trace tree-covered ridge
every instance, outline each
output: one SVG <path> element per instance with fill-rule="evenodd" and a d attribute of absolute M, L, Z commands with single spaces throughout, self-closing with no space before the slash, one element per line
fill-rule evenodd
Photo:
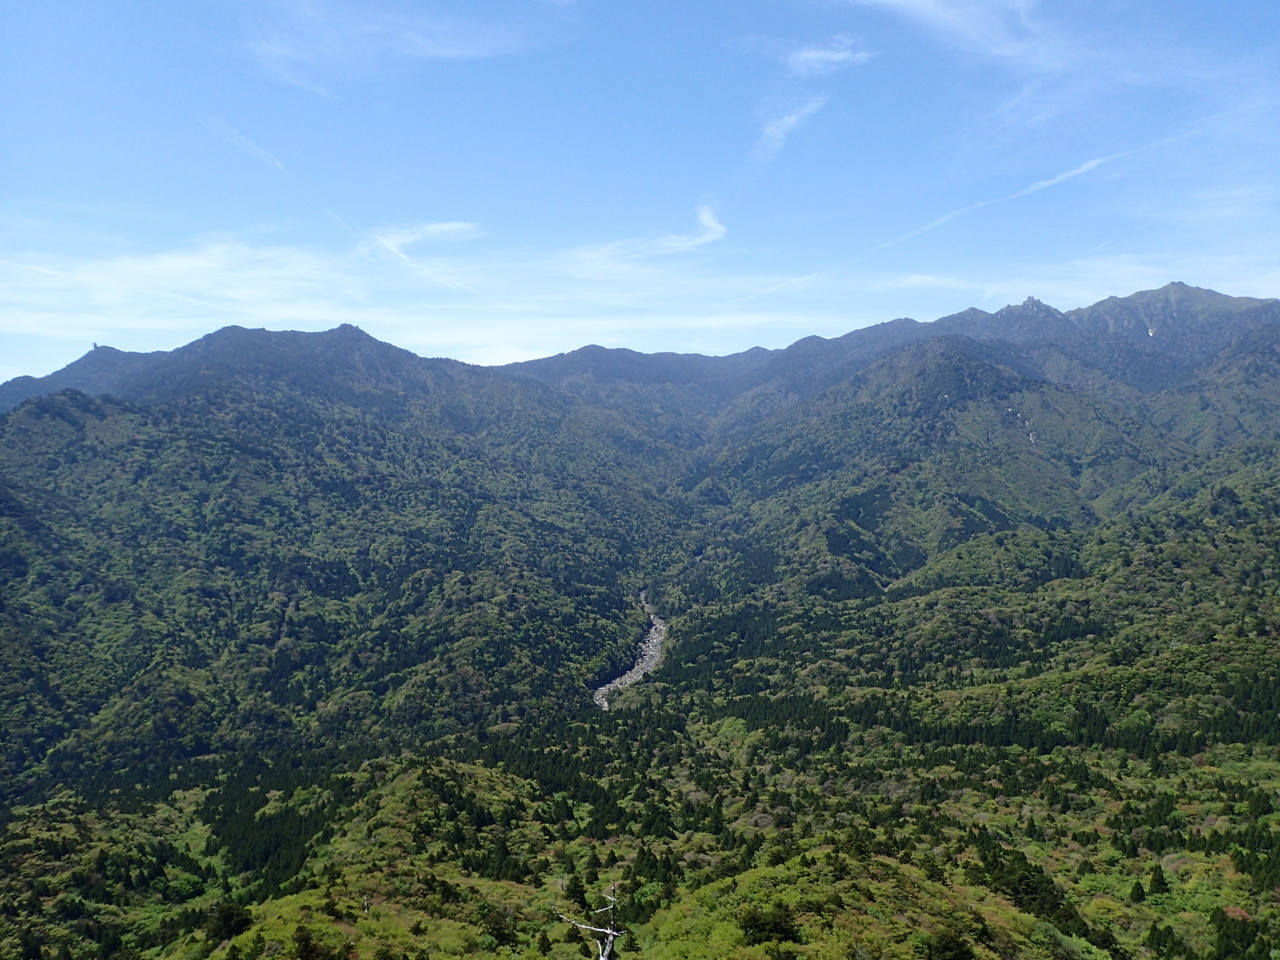
<path fill-rule="evenodd" d="M 622 956 L 780 958 L 1258 958 L 1280 947 L 1275 904 L 1280 738 L 1276 648 L 1280 521 L 1274 304 L 1175 286 L 1064 315 L 1036 302 L 924 324 L 898 320 L 864 334 L 727 358 L 652 357 L 596 348 L 498 371 L 417 358 L 346 328 L 312 336 L 224 330 L 172 354 L 132 361 L 113 389 L 30 397 L 0 420 L 0 863 L 0 956 L 59 958 L 576 956 L 594 949 L 554 911 L 585 917 L 615 894 Z M 670 626 L 662 666 L 598 712 L 590 688 L 625 670 L 646 625 L 642 589 Z"/>
<path fill-rule="evenodd" d="M 389 426 L 357 408 L 285 398 L 235 402 L 227 412 L 192 402 L 147 409 L 71 394 L 32 402 L 9 417 L 5 439 L 8 482 L 36 494 L 38 510 L 14 495 L 6 602 L 17 669 L 38 669 L 51 706 L 13 698 L 14 709 L 40 715 L 6 727 L 19 754 L 76 770 L 114 756 L 139 732 L 143 752 L 157 747 L 149 728 L 166 727 L 160 743 L 186 757 L 268 741 L 295 742 L 309 721 L 330 738 L 357 736 L 370 708 L 397 717 L 387 734 L 416 729 L 415 742 L 432 730 L 502 720 L 500 707 L 524 711 L 578 696 L 583 684 L 623 663 L 643 622 L 635 607 L 641 556 L 621 552 L 670 522 L 669 511 L 636 482 L 628 483 L 626 457 L 597 439 L 609 428 L 591 416 L 574 439 L 573 404 L 523 417 L 522 436 L 493 414 L 495 439 L 460 433 L 425 415 Z M 174 703 L 157 716 L 140 703 L 153 687 Z M 20 783 L 20 769 L 10 769 L 7 784 Z"/>

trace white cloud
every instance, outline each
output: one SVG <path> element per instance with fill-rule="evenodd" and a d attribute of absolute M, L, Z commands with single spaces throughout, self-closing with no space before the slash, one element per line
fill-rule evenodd
<path fill-rule="evenodd" d="M 365 244 L 366 252 L 375 245 L 403 260 L 411 259 L 404 251 L 405 247 L 424 241 L 456 241 L 476 238 L 484 234 L 476 224 L 462 221 L 446 222 L 427 222 L 378 228 L 370 233 L 371 241 Z"/>
<path fill-rule="evenodd" d="M 791 277 L 771 283 L 762 289 L 757 290 L 739 297 L 736 302 L 744 302 L 770 296 L 788 290 L 794 291 L 812 286 L 821 276 L 817 271 L 804 275 Z"/>
<path fill-rule="evenodd" d="M 752 152 L 754 158 L 764 161 L 771 160 L 779 154 L 792 134 L 825 106 L 828 100 L 824 97 L 814 97 L 771 118 L 766 122 Z"/>
<path fill-rule="evenodd" d="M 978 209 L 1026 197 L 1084 175 L 1104 165 L 1172 141 L 1166 140 L 1149 146 L 1089 160 L 1054 176 L 1037 181 L 1023 188 L 1004 196 L 980 201 L 957 208 L 918 228 L 881 244 L 881 248 L 896 245 L 920 236 Z"/>
<path fill-rule="evenodd" d="M 1259 230 L 1244 255 L 1234 240 L 1223 252 L 1173 249 L 1049 262 L 989 262 L 978 267 L 915 272 L 888 262 L 805 273 L 793 269 L 724 269 L 719 259 L 663 255 L 692 250 L 724 236 L 724 226 L 704 208 L 699 231 L 596 248 L 533 252 L 451 247 L 463 254 L 408 261 L 392 256 L 371 257 L 358 241 L 344 251 L 266 244 L 229 236 L 210 236 L 179 249 L 127 256 L 92 258 L 10 255 L 0 260 L 0 376 L 45 372 L 71 361 L 93 341 L 131 350 L 170 349 L 228 324 L 275 329 L 321 330 L 352 322 L 376 337 L 425 355 L 493 363 L 544 356 L 593 342 L 648 351 L 669 350 L 723 353 L 760 345 L 778 348 L 808 334 L 829 336 L 906 314 L 925 321 L 975 305 L 993 308 L 1033 295 L 1063 310 L 1178 279 L 1238 295 L 1273 296 L 1280 290 L 1280 250 L 1270 232 Z M 36 367 L 35 331 L 58 349 Z"/>
<path fill-rule="evenodd" d="M 162 334 L 173 346 L 228 324 L 277 329 L 325 329 L 353 322 L 379 338 L 427 353 L 489 363 L 531 357 L 609 339 L 608 330 L 627 331 L 629 345 L 644 348 L 646 328 L 711 328 L 763 322 L 765 315 L 721 307 L 746 291 L 779 282 L 779 276 L 721 275 L 687 254 L 721 239 L 728 231 L 710 207 L 699 207 L 697 230 L 594 247 L 545 252 L 474 250 L 442 256 L 412 256 L 413 246 L 482 235 L 472 223 L 419 223 L 365 232 L 346 251 L 266 244 L 235 236 L 207 236 L 179 249 L 101 258 L 12 254 L 0 259 L 0 353 L 5 349 L 3 337 L 38 330 L 64 340 L 97 341 L 128 349 L 146 349 Z"/>
<path fill-rule="evenodd" d="M 1088 160 L 1056 175 L 1033 182 L 1027 186 L 1006 195 L 969 204 L 953 210 L 903 235 L 880 244 L 880 248 L 893 246 L 924 234 L 974 211 L 990 206 L 1024 198 L 1085 175 L 1114 162 L 1169 147 L 1204 136 L 1204 123 L 1199 123 L 1182 132 L 1127 150 Z"/>
<path fill-rule="evenodd" d="M 1007 199 L 1015 199 L 1027 196 L 1075 178 L 1090 172 L 1107 163 L 1131 154 L 1135 151 L 1127 151 L 1112 156 L 1092 159 L 1084 162 L 1075 167 L 1049 178 L 1038 181 L 1010 195 Z"/>
<path fill-rule="evenodd" d="M 425 258 L 407 253 L 404 248 L 427 241 L 452 242 L 476 238 L 484 235 L 477 225 L 469 222 L 456 221 L 452 222 L 425 222 L 394 227 L 386 227 L 371 231 L 359 248 L 367 256 L 377 252 L 389 254 L 410 267 L 417 276 L 437 286 L 459 290 L 471 290 L 470 285 L 459 276 L 454 261 L 439 257 Z"/>
<path fill-rule="evenodd" d="M 996 129 L 1024 130 L 1068 114 L 1097 110 L 1101 116 L 1110 114 L 1129 97 L 1147 97 L 1161 88 L 1183 91 L 1187 102 L 1239 102 L 1256 96 L 1271 99 L 1275 73 L 1270 63 L 1264 68 L 1235 50 L 1227 59 L 1215 45 L 1184 41 L 1154 25 L 1163 20 L 1155 10 L 1133 18 L 1140 4 L 1098 4 L 1086 14 L 1067 5 L 1030 0 L 844 0 L 849 6 L 878 10 L 907 21 L 950 47 L 1007 66 L 1018 79 L 1018 90 L 1002 93 L 1002 102 L 986 116 Z"/>
<path fill-rule="evenodd" d="M 388 58 L 465 60 L 507 55 L 522 51 L 528 44 L 524 31 L 512 21 L 484 20 L 434 12 L 393 0 L 371 0 L 365 3 L 352 3 L 347 0 L 253 0 L 248 7 L 247 25 L 251 36 L 247 49 L 269 71 L 285 82 L 326 95 L 325 79 L 333 74 L 376 69 Z"/>
<path fill-rule="evenodd" d="M 849 67 L 867 62 L 871 58 L 867 52 L 855 49 L 855 43 L 852 37 L 845 35 L 838 35 L 825 43 L 806 46 L 795 50 L 786 55 L 785 63 L 790 72 L 801 78 L 814 78 L 828 75 Z"/>
<path fill-rule="evenodd" d="M 276 329 L 320 330 L 351 322 L 378 338 L 429 356 L 448 356 L 472 362 L 499 363 L 544 356 L 593 342 L 642 349 L 745 349 L 761 341 L 780 346 L 811 331 L 802 325 L 812 320 L 785 310 L 747 310 L 734 302 L 745 292 L 780 283 L 778 276 L 721 274 L 685 257 L 616 255 L 573 250 L 536 254 L 506 253 L 428 261 L 431 277 L 417 264 L 390 257 L 370 258 L 357 248 L 343 252 L 250 244 L 234 238 L 211 238 L 181 250 L 98 260 L 15 258 L 0 261 L 0 353 L 5 349 L 6 337 L 40 329 L 70 345 L 95 341 L 126 349 L 168 349 L 229 324 Z M 724 227 L 707 210 L 700 232 L 649 241 L 652 254 L 688 250 L 722 236 Z M 9 375 L 43 371 L 12 368 Z M 792 332 L 779 337 L 775 326 Z"/>
<path fill-rule="evenodd" d="M 727 234 L 727 229 L 708 206 L 704 205 L 697 208 L 698 219 L 701 229 L 695 234 L 676 234 L 663 237 L 655 242 L 654 252 L 671 253 L 685 252 L 721 239 Z"/>
<path fill-rule="evenodd" d="M 578 247 L 570 252 L 570 256 L 579 262 L 602 261 L 626 261 L 688 252 L 719 240 L 727 235 L 727 229 L 708 205 L 702 205 L 696 210 L 700 228 L 698 232 L 689 234 L 671 234 L 651 239 L 632 239 L 616 241 L 601 245 Z"/>
<path fill-rule="evenodd" d="M 1048 32 L 1032 16 L 1038 0 L 849 0 L 852 4 L 883 9 L 913 21 L 955 46 L 990 57 L 1037 67 L 1060 67 L 1065 52 L 1061 39 Z"/>
<path fill-rule="evenodd" d="M 228 144 L 267 165 L 282 171 L 286 168 L 279 159 L 233 127 L 220 117 L 213 116 L 204 118 L 203 122 L 204 126 Z"/>

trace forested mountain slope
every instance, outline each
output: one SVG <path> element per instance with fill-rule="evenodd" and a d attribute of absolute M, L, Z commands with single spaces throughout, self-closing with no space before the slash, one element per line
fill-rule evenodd
<path fill-rule="evenodd" d="M 128 355 L 102 347 L 52 377 L 0 386 L 0 583 L 0 956 L 31 958 L 577 956 L 592 949 L 553 909 L 586 918 L 613 891 L 623 956 L 783 958 L 1266 958 L 1279 947 L 1280 642 L 1279 306 L 1175 285 L 1064 314 L 1036 301 L 924 323 L 902 319 L 837 338 L 717 358 L 588 349 L 492 370 L 413 356 L 346 326 L 320 335 L 225 329 L 169 354 Z M 669 624 L 663 665 L 600 712 L 590 690 L 624 671 L 646 626 L 642 590 Z"/>

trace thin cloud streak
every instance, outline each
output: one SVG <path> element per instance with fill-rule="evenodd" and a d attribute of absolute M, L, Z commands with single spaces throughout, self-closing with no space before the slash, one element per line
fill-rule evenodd
<path fill-rule="evenodd" d="M 1037 0 L 847 0 L 854 5 L 882 9 L 913 21 L 956 46 L 992 58 L 1038 68 L 1055 68 L 1064 65 L 1063 39 L 1046 34 L 1032 18 Z"/>
<path fill-rule="evenodd" d="M 879 244 L 878 249 L 883 249 L 897 245 L 920 236 L 978 209 L 998 203 L 1007 198 L 980 201 L 954 210 L 906 234 Z"/>
<path fill-rule="evenodd" d="M 570 258 L 579 263 L 630 261 L 690 252 L 698 248 L 717 241 L 727 235 L 727 229 L 709 206 L 703 205 L 697 208 L 697 217 L 701 230 L 691 234 L 671 234 L 653 239 L 635 239 L 616 241 L 602 245 L 578 247 L 570 251 Z"/>
<path fill-rule="evenodd" d="M 477 225 L 471 222 L 457 221 L 449 222 L 425 222 L 394 227 L 384 227 L 371 232 L 373 242 L 400 259 L 408 261 L 413 259 L 404 252 L 404 248 L 413 244 L 429 240 L 444 241 L 457 241 L 476 238 L 484 234 Z"/>
<path fill-rule="evenodd" d="M 1085 162 L 1076 167 L 1050 178 L 1038 181 L 1004 199 L 1016 199 L 1030 195 L 1075 178 L 1091 171 L 1109 162 L 1131 155 L 1137 151 L 1128 151 L 1106 157 L 1093 159 Z"/>
<path fill-rule="evenodd" d="M 221 117 L 209 116 L 201 120 L 204 126 L 230 146 L 247 154 L 265 164 L 285 172 L 285 166 L 279 159 L 233 127 Z"/>
<path fill-rule="evenodd" d="M 1001 197 L 976 202 L 954 210 L 906 234 L 879 244 L 879 249 L 891 247 L 915 238 L 979 209 L 1023 198 L 1053 187 L 1081 176 L 1112 162 L 1139 154 L 1184 139 L 1185 135 L 1166 139 L 1141 147 L 1086 161 L 1075 167 L 1049 178 L 1037 181 L 1022 189 Z"/>
<path fill-rule="evenodd" d="M 762 289 L 737 298 L 733 302 L 746 302 L 766 297 L 784 290 L 806 287 L 819 278 L 820 274 L 816 271 L 802 276 L 791 277 L 772 284 Z"/>
<path fill-rule="evenodd" d="M 682 235 L 669 235 L 658 240 L 655 245 L 654 252 L 677 253 L 689 251 L 721 239 L 727 234 L 727 229 L 708 205 L 699 206 L 697 213 L 699 223 L 702 229 L 696 234 Z"/>
<path fill-rule="evenodd" d="M 384 1 L 362 5 L 336 0 L 260 0 L 252 5 L 248 51 L 266 70 L 285 82 L 328 97 L 330 91 L 319 78 L 353 71 L 376 70 L 386 58 L 437 60 L 473 60 L 513 54 L 524 50 L 529 43 L 517 26 L 456 17 L 425 14 Z"/>
<path fill-rule="evenodd" d="M 760 136 L 751 154 L 754 158 L 761 161 L 773 160 L 781 151 L 792 134 L 826 106 L 827 97 L 814 97 L 799 106 L 769 120 L 764 126 Z"/>

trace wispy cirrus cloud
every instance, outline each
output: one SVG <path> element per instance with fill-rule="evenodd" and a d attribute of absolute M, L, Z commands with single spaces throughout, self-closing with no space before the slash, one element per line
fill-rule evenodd
<path fill-rule="evenodd" d="M 1035 182 L 1008 195 L 980 201 L 955 209 L 903 235 L 880 244 L 881 249 L 893 246 L 915 238 L 982 208 L 1023 198 L 1084 175 L 1106 164 L 1134 154 L 1141 151 L 1131 150 L 1104 157 L 1091 159 L 1056 175 Z"/>
<path fill-rule="evenodd" d="M 286 169 L 279 159 L 233 127 L 221 117 L 209 116 L 202 119 L 203 125 L 230 146 L 247 154 L 257 160 L 282 171 Z"/>
<path fill-rule="evenodd" d="M 828 97 L 824 94 L 803 95 L 801 91 L 814 89 L 812 81 L 827 78 L 848 68 L 868 62 L 871 57 L 851 35 L 841 33 L 819 42 L 797 45 L 756 38 L 751 45 L 752 49 L 762 51 L 786 70 L 786 81 L 779 90 L 763 100 L 758 110 L 762 118 L 759 134 L 750 152 L 752 159 L 761 162 L 771 161 L 784 149 L 792 135 L 802 127 L 827 105 Z"/>
<path fill-rule="evenodd" d="M 1165 29 L 1166 22 L 1177 22 L 1161 14 L 1158 6 L 1098 3 L 1087 13 L 1041 0 L 843 0 L 849 7 L 881 11 L 913 25 L 948 46 L 1005 66 L 1017 80 L 1017 92 L 1000 94 L 1002 101 L 986 119 L 999 128 L 1021 131 L 1072 114 L 1108 117 L 1121 110 L 1150 112 L 1161 96 L 1172 92 L 1185 104 L 1198 103 L 1205 109 L 1275 99 L 1275 60 L 1264 45 L 1247 45 L 1227 55 L 1213 43 L 1204 43 L 1193 35 Z"/>
<path fill-rule="evenodd" d="M 1193 127 L 1185 131 L 1145 144 L 1141 146 L 1088 160 L 1055 175 L 1037 181 L 1009 194 L 972 203 L 953 210 L 903 235 L 880 244 L 881 249 L 898 244 L 922 235 L 979 209 L 1024 198 L 1085 175 L 1114 162 L 1164 148 L 1201 136 L 1200 127 Z"/>
<path fill-rule="evenodd" d="M 653 253 L 675 253 L 686 252 L 719 240 L 727 235 L 727 229 L 708 205 L 702 205 L 696 210 L 700 228 L 698 232 L 691 234 L 672 234 L 659 238 L 653 245 Z"/>
<path fill-rule="evenodd" d="M 609 340 L 611 330 L 631 329 L 638 345 L 645 325 L 708 329 L 756 321 L 738 307 L 725 313 L 711 306 L 728 303 L 745 290 L 778 282 L 779 277 L 720 274 L 690 253 L 726 237 L 727 229 L 709 206 L 702 206 L 694 230 L 596 246 L 542 251 L 493 249 L 445 242 L 486 238 L 479 226 L 468 222 L 423 222 L 356 232 L 349 247 L 337 249 L 270 243 L 235 235 L 208 235 L 179 248 L 118 256 L 86 257 L 27 254 L 0 255 L 0 340 L 38 330 L 58 339 L 106 342 L 127 349 L 162 332 L 179 344 L 227 324 L 283 329 L 323 329 L 349 322 L 400 345 L 478 362 L 503 362 L 546 354 L 548 325 L 557 331 L 556 350 Z"/>
<path fill-rule="evenodd" d="M 790 73 L 801 78 L 808 79 L 826 76 L 850 67 L 868 62 L 871 55 L 864 50 L 858 49 L 854 38 L 846 34 L 840 34 L 823 43 L 806 45 L 788 52 L 784 58 L 784 63 Z"/>
<path fill-rule="evenodd" d="M 728 234 L 727 228 L 709 205 L 700 205 L 697 210 L 699 229 L 693 233 L 669 234 L 649 239 L 628 239 L 597 245 L 574 248 L 570 255 L 579 260 L 607 260 L 624 261 L 686 253 L 719 240 Z"/>
<path fill-rule="evenodd" d="M 471 60 L 511 54 L 524 50 L 529 41 L 520 26 L 510 19 L 460 16 L 440 9 L 438 4 L 411 5 L 395 0 L 373 0 L 361 4 L 340 0 L 252 0 L 245 18 L 249 35 L 248 50 L 263 67 L 282 81 L 325 95 L 329 92 L 325 84 L 332 75 L 373 69 L 388 58 L 451 60 Z"/>
<path fill-rule="evenodd" d="M 951 44 L 985 56 L 1030 66 L 1044 67 L 1060 65 L 1064 52 L 1061 39 L 1043 27 L 1033 16 L 1039 0 L 847 0 L 854 5 L 881 9 L 907 18 Z"/>
<path fill-rule="evenodd" d="M 482 237 L 484 233 L 475 223 L 461 221 L 445 222 L 426 222 L 379 228 L 370 232 L 360 245 L 360 251 L 367 256 L 377 252 L 387 254 L 409 266 L 420 277 L 438 286 L 459 290 L 471 289 L 469 285 L 459 274 L 455 262 L 438 256 L 424 257 L 406 252 L 407 247 L 427 242 L 454 242 Z"/>
<path fill-rule="evenodd" d="M 826 96 L 815 96 L 797 105 L 793 105 L 773 115 L 765 122 L 758 139 L 752 151 L 753 158 L 760 161 L 769 161 L 776 157 L 784 147 L 792 134 L 823 109 L 827 102 Z"/>
<path fill-rule="evenodd" d="M 363 245 L 366 252 L 376 247 L 385 251 L 402 260 L 412 259 L 405 251 L 405 247 L 425 241 L 459 241 L 483 236 L 483 232 L 477 224 L 463 221 L 425 222 L 379 228 L 369 233 L 369 240 Z"/>
<path fill-rule="evenodd" d="M 594 343 L 645 349 L 713 350 L 745 349 L 761 341 L 781 345 L 811 332 L 812 316 L 795 316 L 785 302 L 758 310 L 739 302 L 744 293 L 783 285 L 785 276 L 718 271 L 705 261 L 685 256 L 617 256 L 577 249 L 541 251 L 485 251 L 409 264 L 394 257 L 370 258 L 357 249 L 343 251 L 261 244 L 225 236 L 154 254 L 95 259 L 0 257 L 0 344 L 36 329 L 70 344 L 94 341 L 126 349 L 156 349 L 157 338 L 171 348 L 228 324 L 275 329 L 322 330 L 349 322 L 382 339 L 429 356 L 447 356 L 483 364 L 533 358 Z M 711 224 L 699 232 L 651 241 L 653 250 L 680 250 L 710 242 L 720 231 Z M 4 370 L 9 375 L 44 372 L 32 368 Z M 778 335 L 777 325 L 793 332 Z"/>
<path fill-rule="evenodd" d="M 95 341 L 126 349 L 172 348 L 227 324 L 316 331 L 351 322 L 382 339 L 423 354 L 490 364 L 543 356 L 592 342 L 640 349 L 723 353 L 759 345 L 783 346 L 809 333 L 830 336 L 904 314 L 927 320 L 974 305 L 998 306 L 1034 295 L 1062 309 L 1178 279 L 1240 295 L 1269 296 L 1280 286 L 1280 252 L 1272 231 L 1257 230 L 1245 247 L 1233 241 L 1214 251 L 1194 245 L 1051 262 L 1005 260 L 925 273 L 897 270 L 889 263 L 798 274 L 794 264 L 759 270 L 729 267 L 719 258 L 660 254 L 695 250 L 725 234 L 712 213 L 698 231 L 598 248 L 514 250 L 452 245 L 451 255 L 411 260 L 368 254 L 358 241 L 341 250 L 267 243 L 231 235 L 205 236 L 181 247 L 123 256 L 11 254 L 0 257 L 0 376 L 43 373 L 71 361 Z M 34 365 L 37 338 L 61 345 L 42 370 Z"/>

